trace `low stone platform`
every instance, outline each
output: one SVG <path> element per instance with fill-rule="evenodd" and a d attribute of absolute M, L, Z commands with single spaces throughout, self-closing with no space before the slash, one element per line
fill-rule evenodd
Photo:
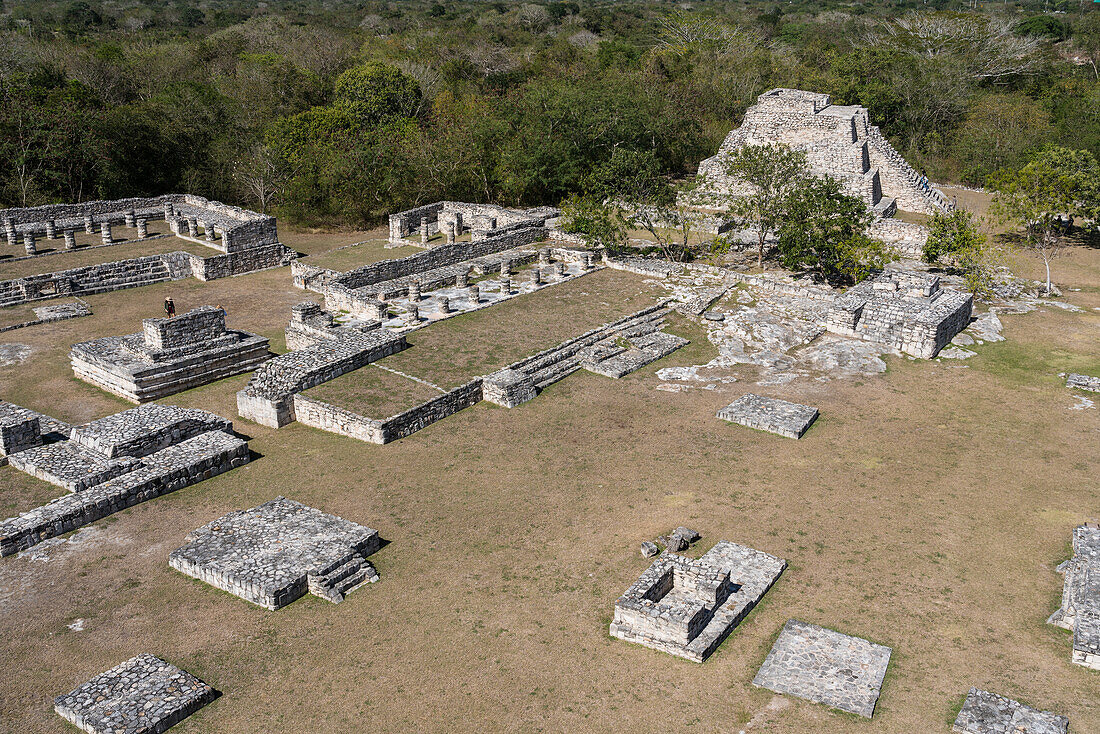
<path fill-rule="evenodd" d="M 72 692 L 55 699 L 55 712 L 77 727 L 92 734 L 154 734 L 165 731 L 215 699 L 219 694 L 212 687 L 193 675 L 150 654 L 140 654 L 93 678 Z"/>
<path fill-rule="evenodd" d="M 1074 557 L 1058 566 L 1057 570 L 1065 576 L 1061 607 L 1048 618 L 1048 622 L 1073 632 L 1072 652 L 1071 659 L 1073 663 L 1096 670 L 1100 670 L 1100 526 L 1093 524 L 1085 524 L 1074 529 L 1072 543 Z"/>
<path fill-rule="evenodd" d="M 765 397 L 749 393 L 717 412 L 717 418 L 757 429 L 796 439 L 800 439 L 820 414 L 816 408 L 773 398 Z"/>
<path fill-rule="evenodd" d="M 620 639 L 640 644 L 697 662 L 705 661 L 769 590 L 787 566 L 784 560 L 735 543 L 721 541 L 699 559 L 694 561 L 672 553 L 661 555 L 616 602 L 609 634 Z"/>
<path fill-rule="evenodd" d="M 248 462 L 250 458 L 247 442 L 228 433 L 232 423 L 205 411 L 149 404 L 71 429 L 68 440 L 59 431 L 69 427 L 18 406 L 0 403 L 0 436 L 6 435 L 7 460 L 13 467 L 68 490 L 72 493 L 0 523 L 0 556 L 10 555 L 139 503 L 208 478 Z"/>
<path fill-rule="evenodd" d="M 251 509 L 230 513 L 190 533 L 185 544 L 170 554 L 169 563 L 175 569 L 270 610 L 281 608 L 308 592 L 335 603 L 342 601 L 345 595 L 362 584 L 378 581 L 378 573 L 366 558 L 380 547 L 378 531 L 281 497 Z"/>
<path fill-rule="evenodd" d="M 951 730 L 963 734 L 1067 734 L 1069 723 L 1067 717 L 1037 710 L 1005 697 L 971 687 L 961 710 Z"/>
<path fill-rule="evenodd" d="M 219 308 L 204 306 L 175 317 L 143 320 L 143 333 L 103 338 L 72 345 L 70 356 L 74 374 L 79 378 L 130 401 L 140 403 L 156 399 L 254 369 L 272 356 L 268 350 L 268 339 L 254 334 L 226 329 L 225 312 Z"/>
<path fill-rule="evenodd" d="M 891 654 L 890 648 L 815 625 L 789 619 L 753 681 L 754 685 L 820 703 L 868 718 L 872 717 Z"/>
<path fill-rule="evenodd" d="M 1100 377 L 1095 377 L 1072 373 L 1066 376 L 1066 385 L 1068 388 L 1088 391 L 1093 392 L 1100 392 Z"/>

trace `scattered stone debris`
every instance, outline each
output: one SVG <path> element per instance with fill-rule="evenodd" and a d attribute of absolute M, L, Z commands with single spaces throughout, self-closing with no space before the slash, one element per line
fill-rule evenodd
<path fill-rule="evenodd" d="M 657 544 L 651 541 L 643 541 L 640 548 L 642 556 L 648 558 L 657 556 L 659 554 L 660 550 Z"/>
<path fill-rule="evenodd" d="M 1066 386 L 1070 388 L 1100 393 L 1100 377 L 1096 377 L 1073 373 L 1066 375 Z"/>
<path fill-rule="evenodd" d="M 693 560 L 671 553 L 662 554 L 616 602 L 609 634 L 620 639 L 640 644 L 697 662 L 703 662 L 755 606 L 786 568 L 786 562 L 769 554 L 727 541 L 721 541 L 698 560 Z"/>
<path fill-rule="evenodd" d="M 378 581 L 378 574 L 367 558 L 381 546 L 378 531 L 284 498 L 280 497 L 250 509 L 230 513 L 191 532 L 187 537 L 187 543 L 169 554 L 169 563 L 173 568 L 267 609 L 276 610 L 309 593 L 334 603 L 340 603 L 346 595 L 363 584 Z"/>
<path fill-rule="evenodd" d="M 951 730 L 961 734 L 1067 734 L 1069 723 L 1067 717 L 1034 709 L 1008 698 L 972 687 L 969 691 L 963 706 Z"/>
<path fill-rule="evenodd" d="M 1061 607 L 1048 618 L 1047 622 L 1073 632 L 1072 663 L 1100 671 L 1100 526 L 1093 524 L 1085 524 L 1074 529 L 1072 541 L 1073 557 L 1058 566 L 1057 571 L 1065 575 Z"/>
<path fill-rule="evenodd" d="M 220 694 L 209 685 L 189 673 L 150 654 L 140 654 L 95 677 L 70 693 L 55 698 L 55 711 L 69 722 L 91 734 L 151 734 L 164 731 L 183 720 L 215 699 Z"/>
<path fill-rule="evenodd" d="M 890 648 L 815 625 L 791 619 L 787 622 L 753 681 L 754 685 L 820 703 L 868 718 L 872 717 L 891 654 Z"/>
<path fill-rule="evenodd" d="M 1095 407 L 1094 401 L 1083 396 L 1075 396 L 1075 404 L 1069 407 L 1069 410 L 1084 410 L 1091 409 Z"/>
<path fill-rule="evenodd" d="M 959 347 L 953 346 L 941 351 L 938 356 L 941 359 L 951 359 L 964 360 L 974 356 L 978 353 Z"/>
<path fill-rule="evenodd" d="M 966 332 L 974 338 L 979 344 L 985 342 L 998 342 L 1004 340 L 1003 332 L 1003 325 L 994 309 L 990 310 L 977 316 L 967 328 Z"/>
<path fill-rule="evenodd" d="M 0 344 L 0 367 L 13 365 L 21 363 L 27 359 L 32 352 L 32 348 L 28 345 L 19 343 L 8 343 L 4 344 Z"/>
<path fill-rule="evenodd" d="M 819 415 L 817 408 L 749 393 L 717 412 L 717 418 L 760 430 L 774 433 L 799 440 Z"/>
<path fill-rule="evenodd" d="M 74 374 L 81 379 L 135 403 L 146 402 L 254 369 L 272 356 L 268 350 L 268 339 L 254 334 L 226 329 L 224 309 L 204 306 L 172 318 L 152 318 L 143 320 L 143 332 L 124 336 L 102 338 L 72 345 L 70 357 Z"/>

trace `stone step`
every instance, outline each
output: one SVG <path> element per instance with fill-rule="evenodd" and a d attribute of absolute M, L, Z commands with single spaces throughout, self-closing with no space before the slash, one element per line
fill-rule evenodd
<path fill-rule="evenodd" d="M 354 553 L 346 561 L 325 573 L 309 574 L 307 580 L 310 593 L 334 603 L 340 603 L 348 593 L 365 583 L 373 583 L 379 579 L 376 569 L 365 557 L 358 553 Z"/>

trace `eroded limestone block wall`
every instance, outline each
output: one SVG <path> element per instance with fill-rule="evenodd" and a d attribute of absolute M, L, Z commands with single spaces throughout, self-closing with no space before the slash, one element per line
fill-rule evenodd
<path fill-rule="evenodd" d="M 205 258 L 197 255 L 189 255 L 191 271 L 199 281 L 208 281 L 286 265 L 298 257 L 296 252 L 279 243 L 274 243 Z"/>
<path fill-rule="evenodd" d="M 0 307 L 53 298 L 62 295 L 85 295 L 186 278 L 191 275 L 192 256 L 181 252 L 174 252 L 42 274 L 0 282 Z"/>

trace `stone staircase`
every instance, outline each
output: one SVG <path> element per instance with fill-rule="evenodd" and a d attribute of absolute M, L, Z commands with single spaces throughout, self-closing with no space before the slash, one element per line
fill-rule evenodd
<path fill-rule="evenodd" d="M 0 307 L 56 297 L 62 295 L 85 295 L 112 291 L 174 280 L 190 275 L 189 268 L 184 273 L 182 268 L 170 264 L 169 259 L 175 252 L 168 255 L 156 255 L 19 278 L 0 282 Z"/>
<path fill-rule="evenodd" d="M 379 576 L 374 566 L 359 551 L 353 551 L 351 554 L 322 569 L 307 573 L 308 589 L 310 593 L 333 603 L 340 603 L 348 593 L 366 583 L 373 583 L 379 580 Z"/>

